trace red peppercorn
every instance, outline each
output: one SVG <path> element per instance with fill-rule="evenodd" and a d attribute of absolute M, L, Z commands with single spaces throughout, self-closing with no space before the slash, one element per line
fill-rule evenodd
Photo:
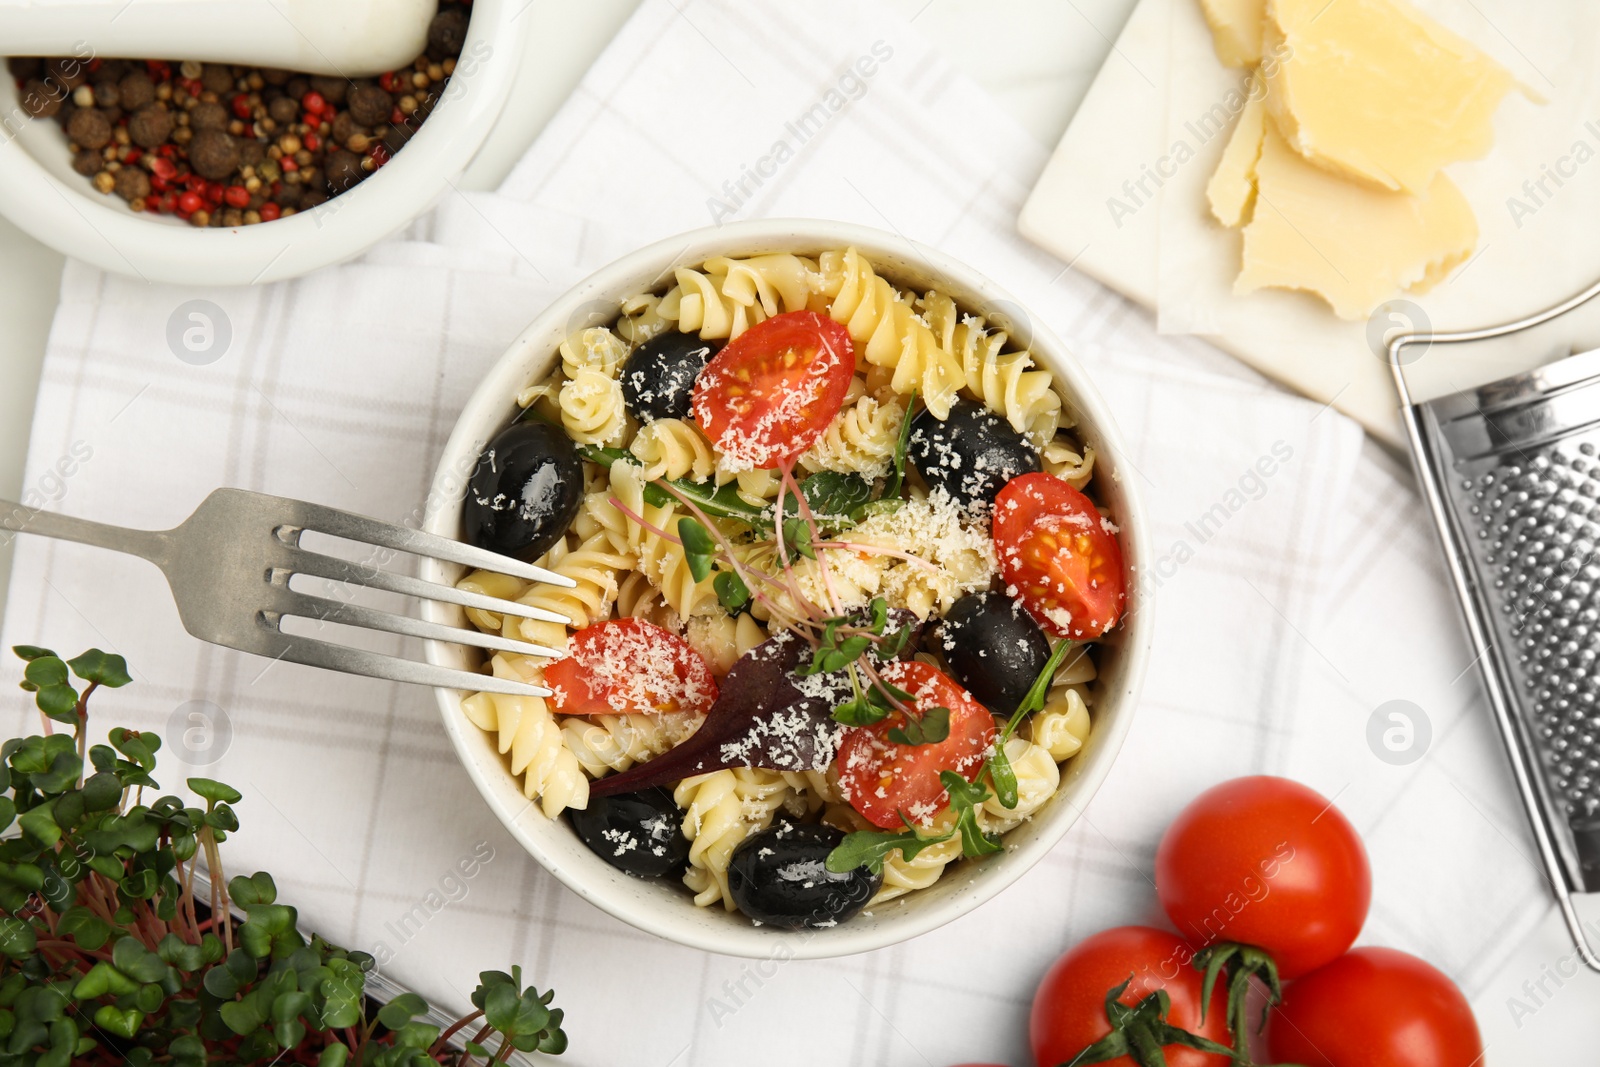
<path fill-rule="evenodd" d="M 176 174 L 177 170 L 176 166 L 170 159 L 163 155 L 158 155 L 152 158 L 150 169 L 153 175 L 164 182 L 173 178 Z M 130 157 L 129 162 L 134 162 Z"/>
<path fill-rule="evenodd" d="M 248 205 L 250 198 L 250 192 L 243 186 L 235 185 L 227 188 L 223 197 L 231 207 L 242 209 Z"/>
<path fill-rule="evenodd" d="M 263 221 L 274 221 L 281 217 L 281 208 L 279 204 L 270 201 L 263 204 L 259 209 L 259 213 Z"/>
<path fill-rule="evenodd" d="M 219 182 L 207 183 L 203 194 L 210 205 L 219 206 L 223 203 L 226 193 L 225 187 Z"/>
<path fill-rule="evenodd" d="M 128 165 L 136 164 L 143 156 L 144 150 L 138 147 L 134 147 L 129 149 L 126 155 L 122 158 L 122 162 Z"/>
<path fill-rule="evenodd" d="M 293 172 L 299 170 L 299 165 L 291 156 L 285 156 L 279 162 L 281 169 L 285 172 Z"/>
<path fill-rule="evenodd" d="M 250 119 L 252 112 L 250 102 L 246 94 L 240 93 L 233 96 L 230 105 L 235 116 L 242 120 Z"/>
<path fill-rule="evenodd" d="M 376 167 L 381 167 L 388 162 L 390 158 L 390 154 L 388 149 L 384 143 L 378 142 L 373 145 L 367 154 L 373 161 Z"/>
<path fill-rule="evenodd" d="M 403 125 L 405 122 L 405 116 L 397 106 L 392 111 L 389 122 L 393 125 Z"/>
<path fill-rule="evenodd" d="M 179 213 L 187 216 L 203 207 L 203 198 L 193 190 L 182 194 L 177 200 L 177 208 Z"/>
<path fill-rule="evenodd" d="M 164 82 L 171 79 L 171 67 L 166 62 L 154 60 L 147 60 L 146 64 L 149 75 L 153 80 Z"/>
<path fill-rule="evenodd" d="M 307 113 L 315 114 L 323 111 L 327 105 L 325 98 L 318 91 L 310 90 L 301 99 L 302 106 Z"/>
<path fill-rule="evenodd" d="M 92 74 L 97 72 L 102 66 L 105 61 L 101 58 L 97 57 L 90 61 L 88 65 L 88 72 Z"/>
<path fill-rule="evenodd" d="M 314 152 L 320 148 L 320 140 L 317 135 L 308 133 L 303 138 L 303 144 L 306 150 Z"/>
<path fill-rule="evenodd" d="M 379 76 L 379 85 L 387 92 L 393 93 L 394 89 L 394 72 L 385 72 Z"/>
<path fill-rule="evenodd" d="M 188 189 L 194 192 L 203 194 L 206 184 L 205 180 L 197 174 L 190 173 L 185 180 Z"/>
<path fill-rule="evenodd" d="M 176 154 L 178 145 L 168 143 L 160 146 L 156 150 L 160 156 L 169 160 Z"/>

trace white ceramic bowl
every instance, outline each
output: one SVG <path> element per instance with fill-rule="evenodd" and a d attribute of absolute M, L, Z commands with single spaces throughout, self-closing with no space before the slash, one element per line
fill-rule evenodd
<path fill-rule="evenodd" d="M 528 19 L 517 20 L 523 0 L 476 0 L 462 57 L 439 105 L 409 142 L 386 166 L 354 188 L 314 209 L 275 221 L 237 229 L 193 227 L 174 217 L 132 213 L 120 198 L 102 195 L 72 169 L 68 143 L 57 121 L 28 119 L 20 106 L 15 79 L 0 66 L 0 214 L 46 245 L 107 270 L 153 282 L 204 286 L 257 284 L 290 278 L 354 257 L 423 213 L 460 175 L 484 141 L 509 96 Z"/>
<path fill-rule="evenodd" d="M 1005 836 L 1007 851 L 954 870 L 934 885 L 827 930 L 788 932 L 756 927 L 721 908 L 696 908 L 681 885 L 643 881 L 620 873 L 590 851 L 563 821 L 550 821 L 526 799 L 490 738 L 464 716 L 458 691 L 437 691 L 445 727 L 464 765 L 488 804 L 522 845 L 566 886 L 619 919 L 672 941 L 709 951 L 749 957 L 822 958 L 851 954 L 895 944 L 937 928 L 987 901 L 1025 873 L 1066 833 L 1109 770 L 1131 722 L 1151 638 L 1151 615 L 1136 586 L 1131 583 L 1126 615 L 1099 659 L 1101 693 L 1093 708 L 1094 728 L 1085 749 L 1065 766 L 1059 791 L 1035 817 Z M 463 411 L 442 455 L 428 503 L 427 530 L 459 539 L 464 485 L 486 443 L 519 414 L 512 398 L 525 385 L 545 376 L 556 362 L 560 341 L 597 306 L 614 307 L 625 297 L 663 287 L 675 267 L 699 264 L 712 256 L 786 252 L 812 255 L 829 248 L 856 247 L 884 274 L 905 288 L 941 288 L 967 309 L 1002 312 L 1029 325 L 1006 294 L 968 267 L 890 234 L 851 225 L 813 220 L 760 220 L 695 231 L 646 247 L 597 272 L 540 313 L 486 376 Z M 1036 358 L 1056 375 L 1085 440 L 1097 450 L 1095 488 L 1118 522 L 1130 575 L 1149 559 L 1143 515 L 1110 412 L 1078 362 L 1048 329 L 1034 321 L 1030 346 Z M 427 658 L 436 664 L 472 670 L 476 654 L 461 646 L 431 643 Z M 428 580 L 454 583 L 461 570 L 428 560 L 421 573 Z M 433 621 L 462 624 L 457 610 L 430 603 L 424 613 Z"/>

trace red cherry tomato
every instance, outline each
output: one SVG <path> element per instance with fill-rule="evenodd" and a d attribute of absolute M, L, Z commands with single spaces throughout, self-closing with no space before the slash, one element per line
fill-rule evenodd
<path fill-rule="evenodd" d="M 1117 623 L 1125 598 L 1125 578 L 1122 551 L 1114 530 L 1083 494 L 1052 474 L 1037 472 L 1011 479 L 996 497 L 992 527 L 1001 569 L 1011 595 L 1018 598 L 1044 628 L 1073 641 L 1099 637 Z"/>
<path fill-rule="evenodd" d="M 1168 1023 L 1228 1046 L 1232 1042 L 1227 1030 L 1225 982 L 1215 986 L 1204 1026 L 1199 1022 L 1203 975 L 1190 964 L 1195 951 L 1176 935 L 1149 927 L 1129 926 L 1105 930 L 1088 938 L 1061 956 L 1046 974 L 1035 995 L 1030 1018 L 1030 1040 L 1037 1067 L 1059 1067 L 1111 1032 L 1104 1008 L 1107 993 L 1125 981 L 1133 980 L 1118 1002 L 1133 1006 L 1150 993 L 1164 988 L 1171 1000 Z M 1164 1049 L 1168 1067 L 1227 1067 L 1231 1058 L 1176 1045 Z M 1105 1061 L 1104 1067 L 1136 1067 L 1129 1057 Z"/>
<path fill-rule="evenodd" d="M 1400 951 L 1384 948 L 1358 948 L 1289 985 L 1268 1026 L 1267 1042 L 1272 1062 L 1291 1062 L 1309 1067 L 1475 1067 L 1482 1062 L 1483 1045 L 1476 1021 L 1466 999 L 1451 980 L 1428 963 Z"/>
<path fill-rule="evenodd" d="M 575 633 L 567 657 L 547 665 L 544 676 L 557 710 L 565 714 L 587 715 L 638 712 L 706 712 L 714 702 L 719 690 L 705 661 L 680 637 L 639 619 L 625 618 L 592 625 Z"/>
<path fill-rule="evenodd" d="M 872 824 L 885 829 L 903 829 L 901 813 L 914 822 L 922 822 L 946 806 L 950 800 L 938 776 L 944 771 L 955 771 L 970 781 L 976 777 L 997 733 L 992 714 L 945 674 L 924 662 L 893 662 L 879 671 L 885 680 L 912 695 L 918 715 L 938 706 L 950 709 L 950 733 L 944 741 L 914 746 L 899 745 L 887 739 L 890 729 L 904 725 L 904 715 L 895 711 L 874 726 L 847 728 L 838 756 L 841 795 Z"/>
<path fill-rule="evenodd" d="M 749 329 L 722 349 L 701 372 L 694 389 L 693 410 L 695 420 L 725 455 L 758 468 L 771 468 L 796 458 L 820 438 L 841 409 L 856 368 L 855 348 L 845 326 L 815 312 L 799 311 L 775 316 Z"/>
<path fill-rule="evenodd" d="M 1364 923 L 1371 897 L 1370 867 L 1360 837 L 1342 813 L 1316 791 L 1283 777 L 1255 776 L 1227 781 L 1199 795 L 1171 824 L 1157 850 L 1155 878 L 1162 905 L 1181 935 L 1198 947 L 1221 941 L 1248 943 L 1267 950 L 1276 960 L 1281 977 L 1291 980 L 1337 958 L 1351 946 Z"/>

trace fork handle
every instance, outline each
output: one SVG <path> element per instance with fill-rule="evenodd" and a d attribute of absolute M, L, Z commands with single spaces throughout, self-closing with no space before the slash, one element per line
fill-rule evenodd
<path fill-rule="evenodd" d="M 165 559 L 168 535 L 164 533 L 128 529 L 40 510 L 0 498 L 0 531 L 26 533 L 92 545 L 141 557 L 160 565 Z"/>

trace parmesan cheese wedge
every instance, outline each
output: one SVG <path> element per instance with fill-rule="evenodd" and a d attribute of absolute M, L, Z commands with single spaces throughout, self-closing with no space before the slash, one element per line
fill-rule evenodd
<path fill-rule="evenodd" d="M 1492 116 L 1514 81 L 1509 73 L 1486 54 L 1399 0 L 1268 0 L 1261 49 L 1281 58 L 1267 74 L 1269 109 L 1286 142 L 1305 158 L 1325 168 L 1390 189 L 1422 194 L 1433 191 L 1435 177 L 1446 164 L 1483 156 L 1493 143 Z"/>
<path fill-rule="evenodd" d="M 1244 225 L 1255 197 L 1255 168 L 1261 152 L 1267 119 L 1264 84 L 1258 71 L 1252 86 L 1252 90 L 1225 147 L 1219 164 L 1208 183 L 1206 193 L 1213 215 L 1225 226 L 1232 228 Z"/>
<path fill-rule="evenodd" d="M 1201 0 L 1202 10 L 1213 35 L 1213 43 L 1217 56 L 1224 66 L 1239 68 L 1252 68 L 1262 61 L 1262 38 L 1265 0 Z"/>
<path fill-rule="evenodd" d="M 1252 219 L 1243 231 L 1243 267 L 1233 289 L 1239 296 L 1264 288 L 1305 290 L 1323 297 L 1341 319 L 1363 319 L 1398 289 L 1425 292 L 1471 255 L 1479 233 L 1472 210 L 1454 182 L 1437 172 L 1423 195 L 1394 192 L 1356 183 L 1310 164 L 1293 150 L 1269 121 L 1255 166 L 1256 202 Z"/>

